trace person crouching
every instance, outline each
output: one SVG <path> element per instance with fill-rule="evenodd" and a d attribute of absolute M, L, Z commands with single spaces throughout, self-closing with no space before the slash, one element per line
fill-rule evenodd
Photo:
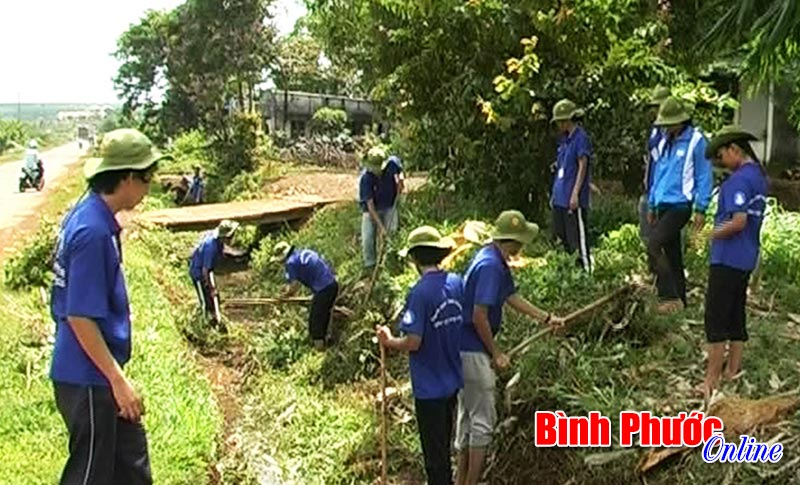
<path fill-rule="evenodd" d="M 311 290 L 313 294 L 308 323 L 308 332 L 316 350 L 324 350 L 327 336 L 332 316 L 332 311 L 339 292 L 339 287 L 333 271 L 330 266 L 319 254 L 312 250 L 295 248 L 287 242 L 279 242 L 273 249 L 272 263 L 283 263 L 287 285 L 280 298 L 288 298 L 295 294 L 301 284 Z"/>
<path fill-rule="evenodd" d="M 463 282 L 460 276 L 443 271 L 439 265 L 455 246 L 451 238 L 443 238 L 434 227 L 422 226 L 411 232 L 401 256 L 408 257 L 420 275 L 418 282 L 409 290 L 403 315 L 399 327 L 404 336 L 395 337 L 387 326 L 377 326 L 376 331 L 380 344 L 387 348 L 409 353 L 409 365 L 415 408 L 428 485 L 448 485 L 452 483 L 451 450 L 455 406 L 458 391 L 464 386 L 460 353 L 460 338 L 463 319 Z"/>

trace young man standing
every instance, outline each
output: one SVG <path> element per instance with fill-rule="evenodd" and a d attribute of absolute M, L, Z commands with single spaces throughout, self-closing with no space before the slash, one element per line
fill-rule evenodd
<path fill-rule="evenodd" d="M 423 226 L 411 231 L 407 243 L 407 248 L 401 251 L 401 256 L 410 258 L 420 276 L 419 281 L 409 290 L 400 329 L 404 336 L 395 338 L 388 327 L 380 326 L 376 329 L 379 341 L 384 347 L 409 353 L 409 365 L 420 439 L 423 452 L 428 485 L 452 485 L 451 452 L 452 427 L 457 391 L 463 387 L 463 380 L 459 347 L 463 315 L 463 282 L 460 276 L 442 271 L 439 267 L 440 263 L 451 252 L 455 242 L 444 237 L 433 227 Z"/>
<path fill-rule="evenodd" d="M 239 226 L 238 222 L 227 220 L 222 220 L 216 229 L 205 234 L 193 251 L 190 261 L 190 276 L 195 287 L 201 309 L 204 317 L 210 318 L 212 325 L 221 325 L 220 318 L 220 304 L 214 275 L 214 271 L 226 245 L 230 245 Z"/>
<path fill-rule="evenodd" d="M 530 243 L 538 232 L 538 226 L 527 222 L 522 212 L 511 210 L 500 213 L 491 236 L 493 241 L 482 248 L 473 259 L 465 276 L 464 321 L 461 342 L 461 355 L 464 379 L 464 390 L 459 394 L 456 442 L 456 448 L 460 451 L 457 478 L 457 485 L 476 485 L 481 477 L 487 449 L 491 442 L 496 422 L 495 397 L 495 370 L 503 370 L 509 366 L 509 358 L 497 345 L 495 338 L 501 329 L 503 307 L 506 303 L 517 311 L 546 324 L 561 325 L 563 321 L 536 307 L 518 294 L 507 261 L 518 254 L 524 245 Z"/>
<path fill-rule="evenodd" d="M 55 257 L 51 312 L 57 327 L 50 376 L 54 383 L 56 404 L 69 432 L 69 456 L 61 477 L 61 484 L 152 484 L 146 433 L 140 419 L 145 410 L 142 398 L 123 370 L 131 355 L 131 324 L 129 303 L 122 266 L 121 229 L 115 217 L 118 212 L 135 208 L 145 196 L 160 157 L 146 136 L 135 130 L 123 129 L 106 133 L 100 150 L 102 158 L 90 159 L 83 169 L 90 188 L 88 195 L 65 217 L 60 230 Z"/>
<path fill-rule="evenodd" d="M 205 183 L 202 174 L 202 169 L 198 164 L 194 168 L 194 174 L 192 179 L 186 196 L 188 201 L 192 204 L 201 204 L 204 202 L 205 188 Z"/>
<path fill-rule="evenodd" d="M 591 163 L 593 155 L 590 136 L 578 122 L 583 115 L 583 110 L 578 108 L 571 100 L 563 99 L 554 106 L 552 122 L 556 123 L 560 136 L 555 177 L 552 192 L 553 224 L 554 233 L 569 253 L 578 252 L 580 265 L 587 271 L 591 271 L 591 260 L 588 237 L 588 217 L 591 176 Z"/>
<path fill-rule="evenodd" d="M 766 206 L 767 181 L 763 170 L 749 143 L 757 138 L 739 127 L 729 126 L 722 129 L 709 144 L 706 154 L 707 158 L 715 158 L 732 174 L 721 184 L 718 205 L 711 240 L 709 281 L 706 294 L 705 329 L 708 346 L 708 358 L 704 389 L 706 401 L 711 397 L 726 363 L 725 348 L 728 344 L 727 366 L 724 375 L 725 380 L 732 380 L 741 370 L 743 345 L 748 339 L 746 327 L 746 309 L 747 291 L 750 274 L 756 267 L 760 251 L 760 232 Z"/>
<path fill-rule="evenodd" d="M 339 287 L 333 271 L 330 266 L 319 254 L 312 250 L 295 248 L 287 242 L 281 241 L 273 249 L 271 263 L 283 263 L 287 285 L 280 298 L 288 298 L 295 294 L 301 284 L 311 290 L 313 294 L 309 316 L 308 330 L 311 339 L 316 350 L 324 350 L 333 308 L 339 291 Z"/>
<path fill-rule="evenodd" d="M 648 244 L 648 254 L 650 267 L 655 274 L 660 303 L 658 309 L 659 313 L 670 313 L 686 306 L 686 286 L 681 239 L 681 231 L 694 214 L 694 231 L 702 229 L 710 200 L 713 179 L 710 161 L 706 157 L 706 140 L 702 132 L 691 124 L 691 118 L 682 103 L 674 97 L 670 97 L 661 105 L 655 125 L 664 131 L 657 149 L 658 158 L 653 166 L 652 182 L 649 188 L 648 221 L 652 226 Z"/>
<path fill-rule="evenodd" d="M 399 157 L 392 155 L 387 159 L 383 165 L 378 185 L 376 197 L 376 206 L 379 213 L 388 212 L 386 219 L 388 221 L 387 230 L 390 233 L 396 232 L 399 227 L 399 221 L 398 206 L 399 198 L 404 189 L 404 178 L 402 162 Z"/>
<path fill-rule="evenodd" d="M 648 243 L 651 225 L 648 221 L 648 198 L 649 188 L 652 182 L 653 166 L 659 156 L 658 148 L 663 136 L 663 132 L 660 127 L 653 125 L 648 136 L 647 149 L 647 153 L 644 158 L 644 169 L 643 184 L 644 190 L 639 202 L 639 230 L 642 241 L 646 244 Z M 648 112 L 652 122 L 656 120 L 660 106 L 670 95 L 670 89 L 663 86 L 658 86 L 653 90 L 651 98 L 648 104 Z"/>
<path fill-rule="evenodd" d="M 377 263 L 378 257 L 377 242 L 378 238 L 386 238 L 390 229 L 390 211 L 385 209 L 379 210 L 378 205 L 379 189 L 383 163 L 387 157 L 386 151 L 381 147 L 372 147 L 363 157 L 362 162 L 363 168 L 359 180 L 359 201 L 362 213 L 362 223 L 361 228 L 363 264 L 365 272 L 371 271 Z"/>

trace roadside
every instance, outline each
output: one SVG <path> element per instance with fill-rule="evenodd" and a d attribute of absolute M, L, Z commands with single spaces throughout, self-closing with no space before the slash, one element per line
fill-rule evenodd
<path fill-rule="evenodd" d="M 20 194 L 17 187 L 20 168 L 19 163 L 0 164 L 0 205 L 3 209 L 0 213 L 0 261 L 4 260 L 8 253 L 20 239 L 21 235 L 32 231 L 41 219 L 52 215 L 63 209 L 71 195 L 83 185 L 83 180 L 79 173 L 80 163 L 84 155 L 83 151 L 79 150 L 76 143 L 70 143 L 41 153 L 45 168 L 45 187 L 42 192 L 28 191 Z"/>

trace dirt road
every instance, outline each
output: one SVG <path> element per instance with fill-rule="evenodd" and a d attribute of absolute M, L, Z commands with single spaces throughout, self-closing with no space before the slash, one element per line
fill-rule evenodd
<path fill-rule="evenodd" d="M 24 193 L 19 193 L 18 184 L 22 161 L 11 162 L 0 164 L 0 259 L 4 258 L 3 253 L 14 243 L 21 231 L 27 228 L 28 224 L 36 221 L 36 215 L 51 190 L 58 186 L 60 180 L 65 174 L 70 166 L 78 162 L 83 151 L 79 150 L 77 143 L 71 143 L 40 153 L 45 169 L 45 189 L 41 192 L 37 192 L 31 189 Z"/>

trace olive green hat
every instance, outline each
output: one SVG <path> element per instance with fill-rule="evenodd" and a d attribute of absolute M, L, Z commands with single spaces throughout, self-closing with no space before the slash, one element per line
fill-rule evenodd
<path fill-rule="evenodd" d="M 756 136 L 751 133 L 744 130 L 741 126 L 733 125 L 729 125 L 724 127 L 718 132 L 713 137 L 707 145 L 705 155 L 707 159 L 714 159 L 718 150 L 722 147 L 730 144 L 734 142 L 738 144 L 743 144 L 758 140 Z"/>
<path fill-rule="evenodd" d="M 665 100 L 671 96 L 671 91 L 669 88 L 662 85 L 658 85 L 652 90 L 651 97 L 648 103 L 649 106 L 655 107 L 659 107 Z"/>
<path fill-rule="evenodd" d="M 231 220 L 222 220 L 216 228 L 217 236 L 224 238 L 231 238 L 239 228 L 239 223 Z"/>
<path fill-rule="evenodd" d="M 292 249 L 292 245 L 285 241 L 281 241 L 276 244 L 272 249 L 272 256 L 270 259 L 270 263 L 284 262 L 289 255 Z"/>
<path fill-rule="evenodd" d="M 553 115 L 551 122 L 571 120 L 577 117 L 580 117 L 584 115 L 584 109 L 578 108 L 575 103 L 568 99 L 563 99 L 557 102 L 553 108 Z"/>
<path fill-rule="evenodd" d="M 162 155 L 155 149 L 150 139 L 136 129 L 118 129 L 105 134 L 100 149 L 100 157 L 88 159 L 84 166 L 84 175 L 87 180 L 102 172 L 117 170 L 143 170 L 151 167 L 161 160 L 172 159 L 167 155 Z"/>
<path fill-rule="evenodd" d="M 439 231 L 435 228 L 430 226 L 422 226 L 415 229 L 408 235 L 406 247 L 398 252 L 401 257 L 405 258 L 412 249 L 420 247 L 426 247 L 442 249 L 451 249 L 456 246 L 455 241 L 449 237 L 443 237 Z"/>
<path fill-rule="evenodd" d="M 683 103 L 675 97 L 670 96 L 662 103 L 659 109 L 658 116 L 655 122 L 655 126 L 668 126 L 679 125 L 691 119 L 690 115 Z"/>
<path fill-rule="evenodd" d="M 362 158 L 362 165 L 369 171 L 375 173 L 381 171 L 384 162 L 388 156 L 388 152 L 385 147 L 379 145 L 371 148 L 366 152 Z"/>
<path fill-rule="evenodd" d="M 491 238 L 496 241 L 503 240 L 513 240 L 523 244 L 528 244 L 535 238 L 539 230 L 538 226 L 534 223 L 527 222 L 524 215 L 520 211 L 514 210 L 508 210 L 501 213 L 495 222 L 494 229 L 491 234 Z"/>

